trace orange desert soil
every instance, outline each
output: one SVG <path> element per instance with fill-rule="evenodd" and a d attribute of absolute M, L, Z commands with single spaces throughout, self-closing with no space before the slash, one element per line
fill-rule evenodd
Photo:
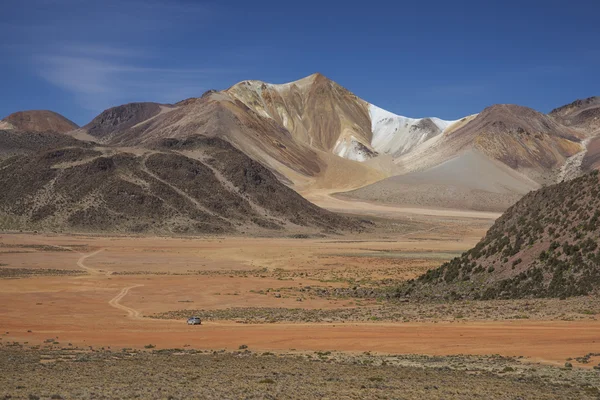
<path fill-rule="evenodd" d="M 600 323 L 594 320 L 578 321 L 525 321 L 433 323 L 284 323 L 251 325 L 232 322 L 206 322 L 201 326 L 187 326 L 184 320 L 161 320 L 143 317 L 160 312 L 185 309 L 213 309 L 233 307 L 341 308 L 352 306 L 352 299 L 308 298 L 299 303 L 294 296 L 277 297 L 257 293 L 262 290 L 311 285 L 344 286 L 344 282 L 326 282 L 300 276 L 283 279 L 251 273 L 243 277 L 226 271 L 255 271 L 259 269 L 291 271 L 306 271 L 330 268 L 376 269 L 387 259 L 352 257 L 352 253 L 391 251 L 424 254 L 433 251 L 459 252 L 472 246 L 482 233 L 477 230 L 471 234 L 441 240 L 439 234 L 429 236 L 424 232 L 414 237 L 400 235 L 394 239 L 347 240 L 343 238 L 301 239 L 198 238 L 194 239 L 152 238 L 115 238 L 80 236 L 51 236 L 16 234 L 5 234 L 0 237 L 0 259 L 6 268 L 49 268 L 86 271 L 84 276 L 47 276 L 19 279 L 0 279 L 0 337 L 5 344 L 13 340 L 34 345 L 53 337 L 60 345 L 127 347 L 142 348 L 150 343 L 160 348 L 236 349 L 243 344 L 255 351 L 290 351 L 333 350 L 355 352 L 367 351 L 392 354 L 413 353 L 433 355 L 476 354 L 499 354 L 507 356 L 523 356 L 533 361 L 562 365 L 565 359 L 600 351 Z M 408 269 L 404 277 L 416 276 L 413 260 L 402 260 L 395 267 Z"/>

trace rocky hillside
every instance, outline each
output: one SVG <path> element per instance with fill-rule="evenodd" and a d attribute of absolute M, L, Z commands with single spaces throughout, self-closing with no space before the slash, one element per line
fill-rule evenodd
<path fill-rule="evenodd" d="M 7 125 L 3 128 L 11 127 L 19 130 L 31 132 L 49 132 L 65 133 L 78 128 L 78 125 L 59 114 L 48 110 L 31 110 L 29 111 L 24 111 L 16 112 L 6 117 L 2 121 L 11 125 Z"/>
<path fill-rule="evenodd" d="M 578 178 L 531 192 L 504 213 L 496 222 L 476 247 L 411 282 L 400 290 L 399 295 L 484 299 L 542 297 L 565 297 L 589 294 L 600 289 L 600 184 L 598 170 Z"/>
<path fill-rule="evenodd" d="M 6 189 L 0 192 L 0 230 L 27 229 L 90 232 L 177 234 L 222 233 L 317 232 L 351 231 L 363 229 L 358 222 L 320 209 L 278 181 L 271 172 L 224 141 L 217 138 L 191 137 L 186 140 L 169 139 L 161 141 L 152 149 L 140 151 L 129 151 L 85 144 L 8 158 L 0 163 L 0 186 Z"/>
<path fill-rule="evenodd" d="M 600 97 L 592 97 L 585 99 L 577 100 L 567 105 L 552 110 L 549 115 L 567 126 L 579 127 L 593 131 L 600 129 Z"/>
<path fill-rule="evenodd" d="M 27 154 L 45 150 L 69 146 L 88 146 L 88 144 L 79 141 L 69 136 L 60 133 L 52 132 L 30 132 L 20 131 L 12 129 L 8 130 L 4 130 L 0 129 L 0 159 L 20 154 Z"/>
<path fill-rule="evenodd" d="M 160 113 L 163 108 L 168 108 L 169 106 L 148 102 L 141 103 L 131 103 L 107 109 L 82 128 L 93 137 L 101 140 L 108 141 L 111 137 L 155 116 Z"/>

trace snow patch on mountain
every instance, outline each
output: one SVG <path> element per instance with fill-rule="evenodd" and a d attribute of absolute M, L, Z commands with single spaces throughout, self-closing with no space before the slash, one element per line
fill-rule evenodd
<path fill-rule="evenodd" d="M 366 146 L 354 138 L 356 137 L 351 136 L 348 138 L 340 138 L 337 142 L 333 150 L 334 154 L 339 156 L 350 160 L 362 162 L 367 160 L 378 154 L 372 151 Z"/>
<path fill-rule="evenodd" d="M 440 135 L 447 128 L 455 122 L 442 120 L 438 118 L 423 118 L 417 119 L 397 115 L 369 103 L 369 112 L 371 120 L 373 137 L 371 145 L 377 152 L 399 156 L 408 152 L 417 146 L 436 136 Z"/>

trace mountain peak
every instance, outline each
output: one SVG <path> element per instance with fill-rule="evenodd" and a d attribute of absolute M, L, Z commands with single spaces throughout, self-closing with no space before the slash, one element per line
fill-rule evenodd
<path fill-rule="evenodd" d="M 78 125 L 61 115 L 55 112 L 47 110 L 29 110 L 25 111 L 19 111 L 11 114 L 2 120 L 15 127 L 16 129 L 34 132 L 41 132 L 52 131 L 60 133 L 65 133 L 78 128 Z"/>
<path fill-rule="evenodd" d="M 326 77 L 326 76 L 319 72 L 315 72 L 307 77 L 313 80 L 330 80 L 330 79 Z"/>

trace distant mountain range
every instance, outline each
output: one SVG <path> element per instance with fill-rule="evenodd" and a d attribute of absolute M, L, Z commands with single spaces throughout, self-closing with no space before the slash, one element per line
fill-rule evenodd
<path fill-rule="evenodd" d="M 311 200 L 316 193 L 356 199 L 416 206 L 503 211 L 528 192 L 552 183 L 575 177 L 600 165 L 600 101 L 596 98 L 581 100 L 559 108 L 546 115 L 525 107 L 513 105 L 494 105 L 477 114 L 454 121 L 445 121 L 438 118 L 408 118 L 391 113 L 361 99 L 321 74 L 314 75 L 286 84 L 271 84 L 258 81 L 243 81 L 223 91 L 209 91 L 200 97 L 187 99 L 175 104 L 133 103 L 114 107 L 104 111 L 83 127 L 79 127 L 60 115 L 45 111 L 28 111 L 13 114 L 0 122 L 0 155 L 20 154 L 34 161 L 42 150 L 67 146 L 84 148 L 90 162 L 98 157 L 110 159 L 120 153 L 132 155 L 131 165 L 147 174 L 149 169 L 144 164 L 156 152 L 185 157 L 195 163 L 207 164 L 203 150 L 164 150 L 165 141 L 175 140 L 182 143 L 193 139 L 201 147 L 204 142 L 193 138 L 214 138 L 233 145 L 221 157 L 243 154 L 281 182 Z M 148 189 L 148 184 L 129 179 L 129 184 Z M 41 163 L 48 174 L 56 169 L 53 164 Z M 80 160 L 71 166 L 76 169 L 88 163 Z M 91 155 L 90 151 L 98 151 L 102 154 Z M 0 204 L 7 211 L 8 204 Z M 51 132 L 44 138 L 42 132 Z M 3 168 L 1 174 L 11 169 Z"/>

